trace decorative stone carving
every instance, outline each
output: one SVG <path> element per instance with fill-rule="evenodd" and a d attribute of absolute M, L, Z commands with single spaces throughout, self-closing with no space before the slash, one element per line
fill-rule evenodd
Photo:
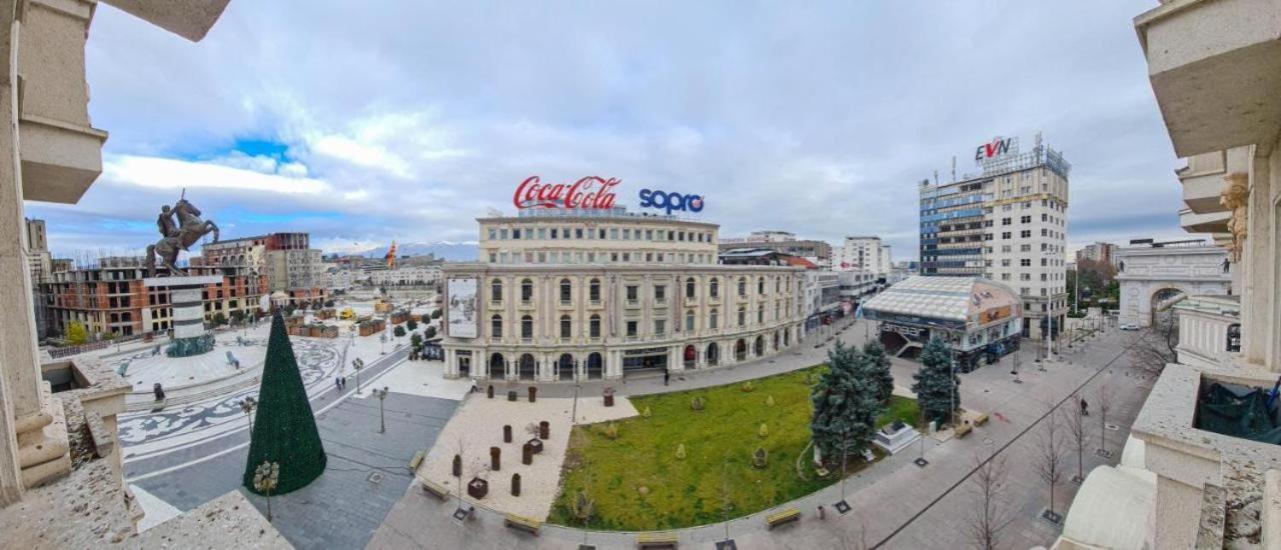
<path fill-rule="evenodd" d="M 1234 172 L 1224 177 L 1226 185 L 1220 196 L 1220 203 L 1231 211 L 1231 216 L 1227 224 L 1232 237 L 1232 241 L 1228 249 L 1232 262 L 1239 262 L 1247 234 L 1248 220 L 1248 206 L 1249 198 L 1248 175 L 1241 172 Z"/>

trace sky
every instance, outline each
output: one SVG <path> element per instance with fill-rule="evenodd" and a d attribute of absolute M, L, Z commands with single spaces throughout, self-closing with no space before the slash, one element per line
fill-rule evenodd
<path fill-rule="evenodd" d="M 108 131 L 102 175 L 76 206 L 28 202 L 27 216 L 45 219 L 55 256 L 88 251 L 135 251 L 156 240 L 155 220 L 161 205 L 174 203 L 181 192 L 222 228 L 223 239 L 280 231 L 310 231 L 313 245 L 330 252 L 358 251 L 400 242 L 472 244 L 479 236 L 475 219 L 493 208 L 511 214 L 513 189 L 529 175 L 561 183 L 592 175 L 619 178 L 618 202 L 636 209 L 640 188 L 701 195 L 706 207 L 693 217 L 720 224 L 723 238 L 769 228 L 836 243 L 845 235 L 877 234 L 893 246 L 895 261 L 917 258 L 917 183 L 924 178 L 949 178 L 954 155 L 960 173 L 975 173 L 974 148 L 996 136 L 1019 136 L 1026 150 L 1037 131 L 1070 161 L 1069 249 L 1098 240 L 1181 237 L 1176 159 L 1155 103 L 1132 19 L 1156 1 L 1084 0 L 1077 2 L 467 2 L 234 0 L 203 42 L 192 43 L 103 4 L 96 12 L 86 50 L 93 125 Z"/>

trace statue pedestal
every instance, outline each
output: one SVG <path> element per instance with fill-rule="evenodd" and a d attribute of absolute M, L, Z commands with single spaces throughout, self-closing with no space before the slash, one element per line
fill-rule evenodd
<path fill-rule="evenodd" d="M 185 357 L 202 354 L 212 350 L 214 342 L 213 334 L 205 328 L 203 298 L 202 292 L 207 285 L 222 284 L 223 278 L 219 276 L 176 276 L 147 278 L 143 278 L 143 286 L 148 289 L 158 289 L 167 290 L 170 298 L 169 305 L 172 309 L 171 324 L 173 332 L 173 342 L 166 348 L 166 354 L 171 357 Z"/>

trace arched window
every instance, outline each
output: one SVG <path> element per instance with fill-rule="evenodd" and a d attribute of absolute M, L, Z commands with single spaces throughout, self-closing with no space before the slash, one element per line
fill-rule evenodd
<path fill-rule="evenodd" d="M 685 329 L 688 333 L 694 331 L 695 319 L 695 315 L 693 310 L 687 310 L 685 317 Z"/>
<path fill-rule="evenodd" d="M 491 317 L 491 338 L 498 339 L 502 338 L 502 318 L 500 314 L 496 314 Z"/>
<path fill-rule="evenodd" d="M 765 295 L 765 277 L 758 277 L 758 294 Z"/>
<path fill-rule="evenodd" d="M 502 303 L 502 294 L 503 286 L 500 279 L 495 278 L 491 282 L 491 301 L 497 303 Z"/>
<path fill-rule="evenodd" d="M 529 315 L 524 315 L 521 320 L 521 337 L 524 339 L 529 339 L 533 338 L 533 318 Z"/>
<path fill-rule="evenodd" d="M 599 314 L 594 314 L 590 317 L 589 324 L 589 336 L 592 338 L 600 338 L 601 332 L 601 318 Z"/>
<path fill-rule="evenodd" d="M 572 322 L 569 315 L 562 315 L 560 319 L 560 337 L 563 339 L 568 339 L 572 337 Z"/>
<path fill-rule="evenodd" d="M 709 294 L 711 298 L 718 298 L 719 292 L 719 282 L 717 278 L 711 278 L 709 285 Z"/>
<path fill-rule="evenodd" d="M 589 300 L 593 302 L 599 302 L 601 298 L 601 287 L 599 279 L 594 278 L 589 281 Z"/>
<path fill-rule="evenodd" d="M 747 296 L 746 286 L 747 282 L 745 277 L 740 277 L 738 281 L 738 296 Z"/>
<path fill-rule="evenodd" d="M 533 290 L 533 282 L 529 279 L 523 279 L 521 283 L 521 298 L 522 302 L 528 302 L 532 300 Z"/>
<path fill-rule="evenodd" d="M 695 298 L 696 289 L 695 282 L 694 278 L 691 277 L 686 279 L 685 294 L 687 299 L 691 299 Z"/>
<path fill-rule="evenodd" d="M 571 301 L 572 297 L 572 283 L 568 278 L 560 280 L 560 301 L 563 303 L 567 303 Z"/>
<path fill-rule="evenodd" d="M 714 330 L 718 328 L 718 312 L 715 308 L 710 311 L 708 328 L 711 330 Z"/>

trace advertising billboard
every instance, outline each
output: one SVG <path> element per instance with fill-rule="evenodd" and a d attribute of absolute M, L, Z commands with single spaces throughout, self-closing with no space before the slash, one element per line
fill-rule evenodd
<path fill-rule="evenodd" d="M 447 290 L 448 300 L 446 316 L 449 336 L 459 338 L 477 338 L 478 315 L 477 308 L 477 292 L 478 282 L 476 278 L 450 278 L 447 283 Z"/>

